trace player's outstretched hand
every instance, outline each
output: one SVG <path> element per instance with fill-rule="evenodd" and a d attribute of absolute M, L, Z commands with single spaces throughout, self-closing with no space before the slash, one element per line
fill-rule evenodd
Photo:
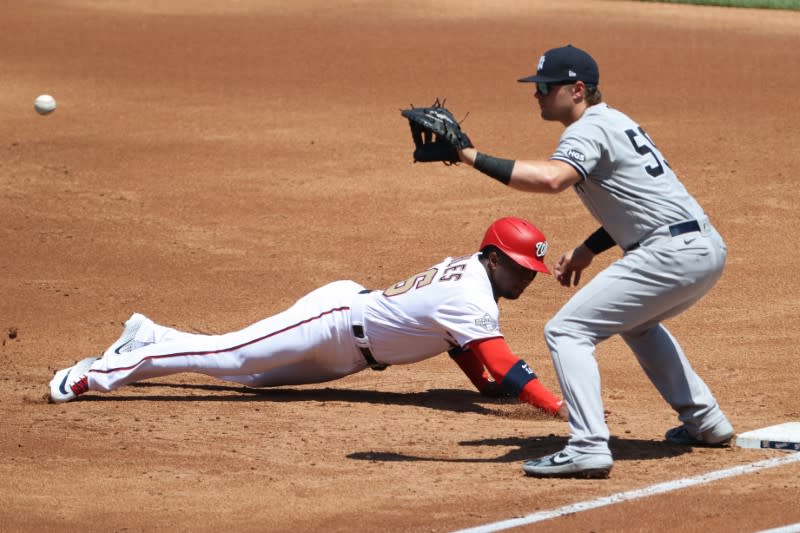
<path fill-rule="evenodd" d="M 570 285 L 577 286 L 580 281 L 582 271 L 591 264 L 595 254 L 584 245 L 582 244 L 561 256 L 554 269 L 556 278 L 562 286 L 569 287 Z"/>

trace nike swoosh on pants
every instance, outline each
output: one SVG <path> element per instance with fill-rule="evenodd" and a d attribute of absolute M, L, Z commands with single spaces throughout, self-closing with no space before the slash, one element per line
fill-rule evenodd
<path fill-rule="evenodd" d="M 133 340 L 128 340 L 130 341 L 127 341 L 123 344 L 117 347 L 114 351 L 114 353 L 119 354 L 121 354 L 121 350 L 133 342 Z"/>

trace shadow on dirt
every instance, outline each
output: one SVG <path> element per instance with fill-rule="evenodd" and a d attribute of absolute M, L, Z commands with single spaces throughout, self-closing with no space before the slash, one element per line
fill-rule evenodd
<path fill-rule="evenodd" d="M 326 388 L 319 389 L 309 388 L 267 388 L 261 389 L 224 385 L 149 383 L 143 382 L 130 385 L 109 395 L 94 393 L 80 397 L 79 401 L 116 401 L 213 402 L 338 402 L 424 407 L 435 410 L 465 413 L 506 416 L 504 412 L 490 405 L 500 406 L 509 404 L 520 405 L 517 401 L 485 398 L 475 391 L 463 389 L 432 389 L 416 392 L 393 392 L 370 390 Z M 141 390 L 160 389 L 193 391 L 186 394 L 141 394 Z M 138 390 L 136 395 L 125 395 L 125 390 Z"/>
<path fill-rule="evenodd" d="M 478 447 L 493 446 L 505 448 L 513 448 L 498 456 L 489 458 L 451 457 L 428 457 L 389 452 L 357 452 L 347 455 L 348 459 L 387 462 L 409 462 L 418 461 L 468 463 L 500 463 L 519 462 L 554 453 L 562 449 L 567 443 L 567 437 L 550 435 L 543 437 L 513 437 L 459 442 L 458 445 L 464 447 Z M 661 441 L 612 437 L 610 441 L 610 447 L 615 460 L 645 460 L 669 458 L 689 453 L 691 449 L 687 447 L 674 445 Z"/>
<path fill-rule="evenodd" d="M 477 392 L 463 389 L 432 389 L 416 392 L 392 392 L 356 389 L 320 388 L 270 388 L 258 389 L 240 386 L 205 384 L 187 384 L 142 382 L 130 385 L 110 395 L 92 394 L 81 397 L 78 401 L 89 401 L 235 402 L 337 402 L 422 407 L 442 411 L 500 416 L 508 416 L 501 408 L 510 404 L 520 405 L 517 401 L 488 399 L 480 396 Z M 511 437 L 458 442 L 462 448 L 491 446 L 511 449 L 498 456 L 489 458 L 451 457 L 430 457 L 390 452 L 371 451 L 348 453 L 347 459 L 388 462 L 428 461 L 432 462 L 505 463 L 522 461 L 556 452 L 566 445 L 567 437 L 552 435 L 536 437 Z M 644 460 L 674 457 L 690 452 L 691 448 L 667 443 L 661 440 L 644 440 L 611 436 L 610 447 L 615 460 Z M 125 390 L 136 390 L 136 395 L 125 395 Z M 141 394 L 157 390 L 165 392 L 160 394 Z M 183 395 L 174 391 L 187 391 Z"/>

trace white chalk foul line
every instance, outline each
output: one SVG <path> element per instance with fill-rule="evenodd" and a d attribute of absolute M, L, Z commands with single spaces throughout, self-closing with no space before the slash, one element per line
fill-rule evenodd
<path fill-rule="evenodd" d="M 653 485 L 645 488 L 614 494 L 596 499 L 572 504 L 548 511 L 537 512 L 523 517 L 505 520 L 471 528 L 460 530 L 455 533 L 489 533 L 531 524 L 570 514 L 667 492 L 766 469 L 800 461 L 800 453 L 789 453 L 788 455 L 695 476 Z"/>

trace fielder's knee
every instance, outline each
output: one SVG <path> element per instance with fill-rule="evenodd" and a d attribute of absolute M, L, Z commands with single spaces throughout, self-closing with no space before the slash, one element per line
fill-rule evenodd
<path fill-rule="evenodd" d="M 593 349 L 597 341 L 596 337 L 589 332 L 584 331 L 573 321 L 556 316 L 547 322 L 544 329 L 544 337 L 551 354 L 567 351 L 573 351 L 577 346 Z"/>
<path fill-rule="evenodd" d="M 544 328 L 544 335 L 545 341 L 552 354 L 557 348 L 559 338 L 563 338 L 563 322 L 558 317 L 554 317 L 547 322 Z"/>

